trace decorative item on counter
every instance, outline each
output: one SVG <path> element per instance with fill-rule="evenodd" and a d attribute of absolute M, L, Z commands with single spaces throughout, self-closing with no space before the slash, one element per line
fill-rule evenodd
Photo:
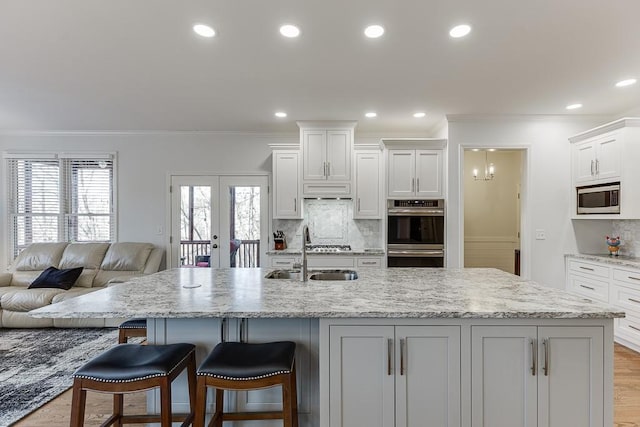
<path fill-rule="evenodd" d="M 274 249 L 277 250 L 283 250 L 287 248 L 286 239 L 285 235 L 284 235 L 283 231 L 279 230 L 275 230 L 277 231 L 273 233 L 274 235 Z"/>
<path fill-rule="evenodd" d="M 619 254 L 620 246 L 621 242 L 619 236 L 615 237 L 612 237 L 606 236 L 606 241 L 608 245 L 608 249 L 610 254 L 610 256 L 618 256 Z"/>

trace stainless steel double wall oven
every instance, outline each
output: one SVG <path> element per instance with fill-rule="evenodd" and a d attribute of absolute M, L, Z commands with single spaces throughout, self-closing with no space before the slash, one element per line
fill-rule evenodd
<path fill-rule="evenodd" d="M 387 267 L 444 267 L 445 212 L 444 199 L 433 200 L 387 200 Z"/>

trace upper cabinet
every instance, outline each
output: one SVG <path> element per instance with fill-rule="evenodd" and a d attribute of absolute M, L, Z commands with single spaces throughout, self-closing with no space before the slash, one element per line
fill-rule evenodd
<path fill-rule="evenodd" d="M 352 155 L 353 151 L 355 122 L 298 122 L 300 129 L 302 156 L 302 189 L 304 197 L 352 197 Z"/>
<path fill-rule="evenodd" d="M 572 189 L 574 193 L 572 199 L 572 206 L 573 218 L 597 219 L 601 218 L 614 219 L 640 219 L 640 170 L 635 164 L 640 157 L 640 118 L 623 118 L 570 137 L 572 158 L 571 163 Z M 576 188 L 593 185 L 615 183 L 620 183 L 619 201 L 620 207 L 620 214 L 601 214 L 577 215 Z"/>
<path fill-rule="evenodd" d="M 355 152 L 355 187 L 354 210 L 354 219 L 380 219 L 382 214 L 381 185 L 382 172 L 381 155 L 380 149 L 366 150 L 357 149 Z"/>
<path fill-rule="evenodd" d="M 444 194 L 444 152 L 444 146 L 447 140 L 434 140 L 399 141 L 383 141 L 388 148 L 387 159 L 388 166 L 387 171 L 387 197 L 392 198 L 406 198 L 410 197 L 427 198 L 442 198 Z M 406 148 L 405 146 L 416 144 L 425 148 Z M 396 146 L 404 146 L 397 149 Z"/>
<path fill-rule="evenodd" d="M 590 138 L 573 146 L 574 166 L 574 180 L 575 184 L 585 185 L 602 182 L 609 182 L 619 180 L 621 173 L 621 146 L 618 131 L 613 131 L 605 134 Z"/>
<path fill-rule="evenodd" d="M 302 219 L 301 199 L 299 195 L 299 173 L 300 165 L 298 149 L 273 149 L 273 218 L 282 219 Z"/>

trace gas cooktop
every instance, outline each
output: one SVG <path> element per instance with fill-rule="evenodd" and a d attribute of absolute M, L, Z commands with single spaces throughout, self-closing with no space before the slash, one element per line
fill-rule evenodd
<path fill-rule="evenodd" d="M 307 252 L 344 252 L 352 250 L 350 245 L 307 245 Z"/>

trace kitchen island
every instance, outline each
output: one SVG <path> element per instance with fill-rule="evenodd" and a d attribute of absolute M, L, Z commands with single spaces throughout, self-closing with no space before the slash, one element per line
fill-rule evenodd
<path fill-rule="evenodd" d="M 359 268 L 357 281 L 298 281 L 263 278 L 271 269 L 193 269 L 167 270 L 31 312 L 34 317 L 91 318 L 148 317 L 148 338 L 151 343 L 192 342 L 198 346 L 198 358 L 203 358 L 220 339 L 258 341 L 289 339 L 297 342 L 300 419 L 302 426 L 526 426 L 610 426 L 613 422 L 613 318 L 625 315 L 617 310 L 493 269 L 393 269 Z M 241 394 L 227 403 L 237 409 L 268 410 L 277 405 L 279 393 L 276 389 Z M 183 386 L 174 393 L 176 409 L 186 410 L 186 393 Z"/>

